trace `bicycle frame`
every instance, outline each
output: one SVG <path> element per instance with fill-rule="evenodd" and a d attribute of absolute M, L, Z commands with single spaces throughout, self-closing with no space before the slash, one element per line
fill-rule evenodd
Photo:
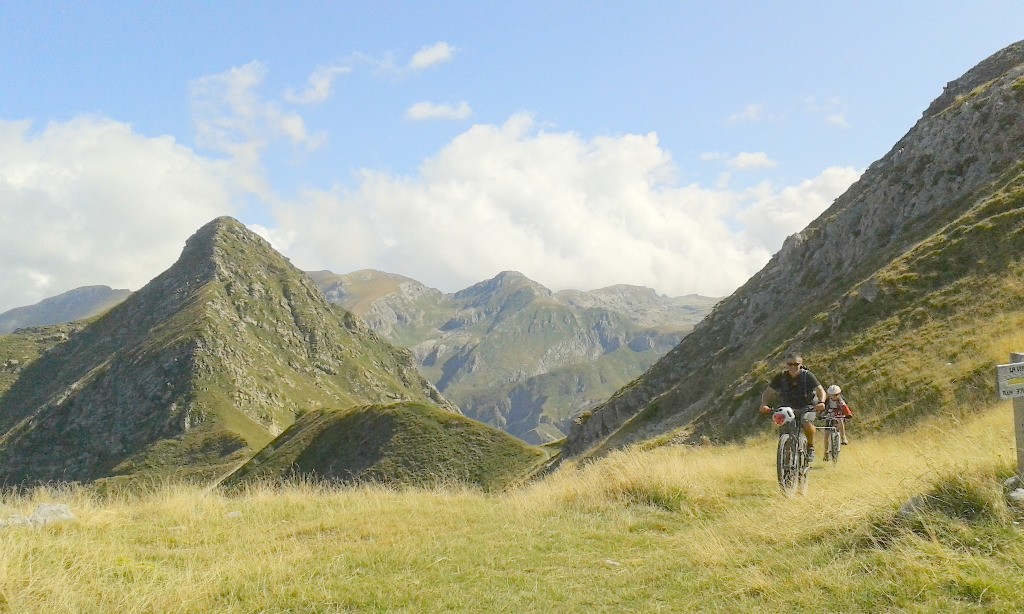
<path fill-rule="evenodd" d="M 790 408 L 777 408 L 773 415 L 773 421 L 777 422 L 777 418 L 780 414 L 785 416 L 785 422 L 779 425 L 779 440 L 777 452 L 777 472 L 780 487 L 785 494 L 791 496 L 797 492 L 806 493 L 808 482 L 807 440 L 803 430 L 803 415 L 813 409 L 809 406 L 797 413 Z M 786 409 L 791 413 L 792 417 L 785 413 Z"/>

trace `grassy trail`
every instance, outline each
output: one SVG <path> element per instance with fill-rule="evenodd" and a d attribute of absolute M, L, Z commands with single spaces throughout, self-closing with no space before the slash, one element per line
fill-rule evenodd
<path fill-rule="evenodd" d="M 567 467 L 539 483 L 500 496 L 457 490 L 321 489 L 306 486 L 252 490 L 236 498 L 185 487 L 165 487 L 143 496 L 102 499 L 83 491 L 45 491 L 0 501 L 0 519 L 50 500 L 69 503 L 79 520 L 49 527 L 0 529 L 0 612 L 324 612 L 357 611 L 579 612 L 796 611 L 866 612 L 889 611 L 1018 611 L 1023 609 L 1024 535 L 1001 497 L 1000 478 L 1013 470 L 1012 412 L 1005 403 L 966 423 L 932 421 L 902 436 L 858 440 L 855 425 L 838 467 L 815 463 L 808 496 L 788 499 L 779 494 L 774 475 L 774 440 L 766 436 L 742 446 L 698 448 L 675 446 L 616 454 L 582 468 Z M 897 511 L 909 498 L 929 494 L 920 512 L 904 518 Z"/>

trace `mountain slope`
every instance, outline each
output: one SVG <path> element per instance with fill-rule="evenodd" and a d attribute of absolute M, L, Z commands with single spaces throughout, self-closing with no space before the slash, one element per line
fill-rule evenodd
<path fill-rule="evenodd" d="M 80 322 L 58 324 L 46 326 L 22 328 L 12 333 L 0 335 L 0 397 L 14 384 L 21 372 L 32 362 L 52 347 L 69 339 L 69 337 L 83 328 L 86 323 Z"/>
<path fill-rule="evenodd" d="M 695 295 L 672 299 L 638 286 L 619 286 L 590 292 L 564 291 L 557 294 L 517 272 L 507 271 L 454 294 L 444 294 L 405 277 L 368 270 L 340 276 L 326 271 L 310 274 L 327 297 L 361 316 L 369 326 L 389 340 L 412 350 L 423 374 L 469 415 L 535 444 L 562 437 L 570 417 L 600 401 L 639 374 L 678 342 L 716 301 Z"/>
<path fill-rule="evenodd" d="M 348 314 L 332 309 L 314 284 L 262 239 L 231 218 L 218 218 L 194 233 L 174 265 L 116 307 L 27 366 L 0 402 L 0 483 L 30 483 L 53 480 L 92 480 L 103 476 L 141 473 L 194 472 L 207 477 L 248 456 L 290 425 L 298 414 L 314 409 L 403 400 L 438 403 L 454 410 L 415 370 L 409 353 L 387 344 Z"/>
<path fill-rule="evenodd" d="M 9 333 L 19 328 L 33 327 L 64 323 L 84 319 L 98 314 L 121 302 L 130 294 L 129 290 L 111 288 L 107 286 L 89 286 L 74 289 L 54 297 L 47 298 L 34 305 L 15 308 L 0 314 L 0 334 Z"/>
<path fill-rule="evenodd" d="M 340 411 L 316 411 L 305 414 L 261 452 L 223 481 L 222 486 L 229 488 L 265 481 L 294 479 L 336 482 L 373 482 L 427 486 L 434 485 L 470 484 L 489 490 L 499 490 L 524 478 L 546 458 L 544 452 L 480 422 L 421 403 L 397 403 L 356 407 Z"/>
<path fill-rule="evenodd" d="M 764 427 L 755 410 L 759 396 L 784 351 L 796 348 L 825 383 L 840 382 L 861 410 L 862 425 L 881 428 L 910 421 L 949 402 L 966 406 L 993 393 L 991 370 L 1021 343 L 1024 312 L 1020 291 L 1024 150 L 1024 45 L 1023 41 L 1002 50 L 950 84 L 908 133 L 804 231 L 788 238 L 779 253 L 741 288 L 717 305 L 705 321 L 639 379 L 575 421 L 565 448 L 571 454 L 599 452 L 680 428 L 684 434 L 734 438 Z"/>

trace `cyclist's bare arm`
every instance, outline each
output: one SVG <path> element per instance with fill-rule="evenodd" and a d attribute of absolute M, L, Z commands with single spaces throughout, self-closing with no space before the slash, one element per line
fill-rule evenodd
<path fill-rule="evenodd" d="M 816 398 L 818 399 L 817 404 L 824 406 L 826 398 L 826 393 L 824 389 L 821 385 L 818 385 L 814 391 Z M 817 409 L 817 406 L 814 407 Z"/>
<path fill-rule="evenodd" d="M 771 402 L 775 400 L 779 397 L 778 392 L 769 386 L 763 391 L 761 398 L 761 405 L 759 409 L 762 413 L 769 413 L 771 410 Z"/>

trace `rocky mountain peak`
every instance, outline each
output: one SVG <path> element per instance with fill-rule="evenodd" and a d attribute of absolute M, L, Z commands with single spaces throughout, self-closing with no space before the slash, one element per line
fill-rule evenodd
<path fill-rule="evenodd" d="M 0 482 L 28 483 L 51 480 L 81 480 L 153 470 L 174 472 L 184 466 L 214 473 L 270 441 L 305 411 L 402 400 L 432 403 L 450 411 L 458 411 L 416 372 L 410 353 L 387 344 L 348 313 L 331 307 L 314 283 L 260 237 L 232 218 L 219 218 L 200 228 L 186 243 L 178 262 L 83 330 L 30 364 L 0 401 Z"/>
<path fill-rule="evenodd" d="M 991 55 L 959 78 L 949 82 L 944 88 L 942 94 L 934 100 L 924 113 L 924 117 L 929 117 L 941 112 L 957 101 L 958 98 L 969 95 L 977 88 L 997 78 L 1018 66 L 1024 63 L 1024 41 L 1019 41 Z"/>
<path fill-rule="evenodd" d="M 517 303 L 526 302 L 541 298 L 549 299 L 553 297 L 552 292 L 542 285 L 515 271 L 503 271 L 491 279 L 476 284 L 454 294 L 454 300 L 463 302 L 466 307 L 484 306 L 489 303 L 501 303 L 514 296 Z"/>

